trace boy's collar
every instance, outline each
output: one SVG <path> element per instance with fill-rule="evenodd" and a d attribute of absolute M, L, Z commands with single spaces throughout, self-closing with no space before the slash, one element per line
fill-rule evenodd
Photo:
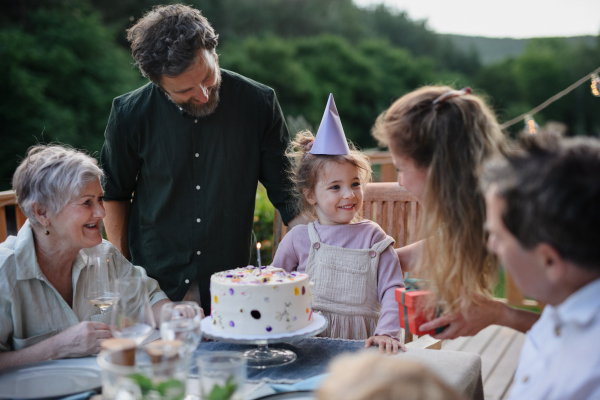
<path fill-rule="evenodd" d="M 563 302 L 555 307 L 549 306 L 554 312 L 559 321 L 563 323 L 574 323 L 578 325 L 585 325 L 589 324 L 591 320 L 599 314 L 600 310 L 600 296 L 597 295 L 600 293 L 600 277 L 584 286 L 571 295 Z"/>

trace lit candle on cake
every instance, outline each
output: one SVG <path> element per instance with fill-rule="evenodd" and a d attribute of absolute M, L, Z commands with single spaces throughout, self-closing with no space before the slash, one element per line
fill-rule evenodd
<path fill-rule="evenodd" d="M 262 269 L 261 264 L 261 253 L 260 255 L 261 244 L 259 241 L 256 246 L 257 248 L 257 256 L 259 270 L 261 267 Z"/>

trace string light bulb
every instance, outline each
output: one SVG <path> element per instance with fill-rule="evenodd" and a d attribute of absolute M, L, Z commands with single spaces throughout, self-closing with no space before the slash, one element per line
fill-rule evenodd
<path fill-rule="evenodd" d="M 525 118 L 525 132 L 529 134 L 536 134 L 539 128 L 538 124 L 535 121 L 532 116 L 528 114 Z"/>
<path fill-rule="evenodd" d="M 595 74 L 591 74 L 591 90 L 593 95 L 597 97 L 600 97 L 600 78 L 597 74 L 593 73 Z"/>

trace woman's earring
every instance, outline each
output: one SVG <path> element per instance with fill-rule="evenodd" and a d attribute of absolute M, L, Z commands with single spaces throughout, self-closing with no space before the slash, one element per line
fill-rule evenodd
<path fill-rule="evenodd" d="M 50 234 L 47 228 L 47 225 L 45 228 L 45 235 L 49 235 Z"/>

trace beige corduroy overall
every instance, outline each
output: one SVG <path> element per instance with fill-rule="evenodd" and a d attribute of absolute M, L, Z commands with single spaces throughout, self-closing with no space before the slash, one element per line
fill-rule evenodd
<path fill-rule="evenodd" d="M 378 266 L 381 253 L 391 244 L 395 242 L 393 238 L 388 236 L 368 249 L 348 249 L 329 245 L 322 243 L 313 223 L 309 223 L 308 229 L 311 246 L 306 268 L 306 272 L 314 285 L 312 289 L 313 301 L 313 309 L 326 317 L 329 323 L 328 328 L 318 336 L 349 339 L 366 339 L 374 334 L 379 317 L 381 307 L 378 294 Z"/>

